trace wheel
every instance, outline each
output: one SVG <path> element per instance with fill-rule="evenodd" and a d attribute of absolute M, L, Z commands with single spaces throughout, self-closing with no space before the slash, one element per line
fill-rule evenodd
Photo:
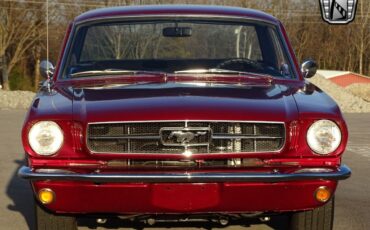
<path fill-rule="evenodd" d="M 314 210 L 299 212 L 292 214 L 291 219 L 291 230 L 332 230 L 333 228 L 334 212 L 334 197 L 328 201 L 325 205 L 315 209 Z"/>
<path fill-rule="evenodd" d="M 56 215 L 49 212 L 42 207 L 40 205 L 36 200 L 35 202 L 35 207 L 36 225 L 35 229 L 38 230 L 77 230 L 77 225 L 76 218 L 71 216 Z"/>

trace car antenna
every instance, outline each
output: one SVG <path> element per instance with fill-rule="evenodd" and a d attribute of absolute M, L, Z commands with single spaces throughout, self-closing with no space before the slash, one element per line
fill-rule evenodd
<path fill-rule="evenodd" d="M 49 24 L 48 26 L 49 18 L 49 7 L 48 0 L 46 0 L 46 53 L 47 65 L 49 65 Z M 51 91 L 51 80 L 50 73 L 51 72 L 47 71 L 47 87 L 49 94 Z M 49 66 L 47 66 L 47 69 L 49 69 Z"/>

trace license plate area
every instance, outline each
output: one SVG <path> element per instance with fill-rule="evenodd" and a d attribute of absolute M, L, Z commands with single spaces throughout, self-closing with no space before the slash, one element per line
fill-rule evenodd
<path fill-rule="evenodd" d="M 169 211 L 197 211 L 208 208 L 213 207 L 218 205 L 220 201 L 220 191 L 218 183 L 166 183 L 160 184 L 152 184 L 152 202 L 153 206 L 159 207 L 165 209 Z"/>

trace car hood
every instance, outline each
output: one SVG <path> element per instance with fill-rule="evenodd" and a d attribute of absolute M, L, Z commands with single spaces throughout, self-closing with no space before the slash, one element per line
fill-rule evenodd
<path fill-rule="evenodd" d="M 149 84 L 117 85 L 94 87 L 73 86 L 73 113 L 74 119 L 83 122 L 136 121 L 161 120 L 237 120 L 284 121 L 297 119 L 298 115 L 297 107 L 294 99 L 292 95 L 297 90 L 296 88 L 278 84 L 257 85 L 218 84 L 198 83 L 153 83 Z"/>

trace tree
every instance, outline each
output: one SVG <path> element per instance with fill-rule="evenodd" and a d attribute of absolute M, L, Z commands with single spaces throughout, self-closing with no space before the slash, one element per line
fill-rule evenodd
<path fill-rule="evenodd" d="M 358 8 L 357 13 L 361 16 L 356 18 L 358 24 L 356 24 L 354 37 L 353 41 L 353 45 L 357 48 L 358 56 L 358 70 L 360 74 L 365 74 L 366 63 L 369 67 L 368 71 L 369 71 L 370 74 L 370 63 L 367 59 L 365 63 L 365 61 L 366 55 L 370 48 L 370 2 L 368 1 L 360 1 L 358 4 Z"/>
<path fill-rule="evenodd" d="M 25 2 L 4 1 L 0 3 L 0 54 L 3 85 L 4 89 L 9 90 L 9 85 L 8 76 L 17 63 L 23 58 L 25 53 L 44 35 L 44 30 L 40 29 L 44 26 L 44 20 L 38 20 L 37 14 L 39 14 L 40 10 L 33 6 Z"/>
<path fill-rule="evenodd" d="M 282 20 L 286 28 L 296 53 L 299 59 L 311 57 L 317 60 L 321 68 L 352 71 L 370 75 L 370 1 L 358 1 L 358 7 L 355 20 L 346 26 L 329 25 L 321 19 L 319 1 L 287 0 L 264 0 L 170 0 L 49 0 L 49 48 L 50 60 L 56 61 L 68 23 L 75 17 L 83 12 L 96 8 L 117 6 L 151 4 L 197 4 L 238 6 L 261 10 L 271 14 Z M 45 1 L 5 0 L 0 0 L 0 73 L 3 77 L 4 87 L 8 89 L 8 76 L 12 76 L 11 72 L 22 60 L 28 64 L 23 66 L 31 67 L 26 73 L 34 77 L 34 85 L 38 86 L 38 64 L 41 60 L 46 58 L 46 18 L 46 6 Z M 136 56 L 145 54 L 146 41 L 151 37 L 136 42 L 136 47 L 141 48 L 129 52 L 136 52 Z M 127 41 L 117 37 L 116 47 L 117 59 L 124 50 Z"/>

